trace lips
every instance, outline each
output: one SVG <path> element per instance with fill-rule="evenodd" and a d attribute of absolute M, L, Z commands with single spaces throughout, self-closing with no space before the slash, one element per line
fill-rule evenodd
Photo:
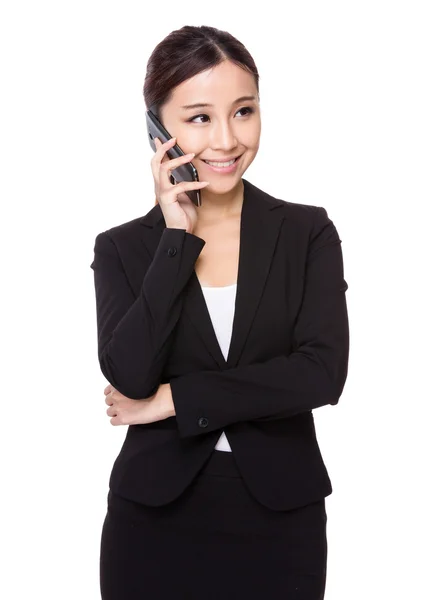
<path fill-rule="evenodd" d="M 237 172 L 238 168 L 238 162 L 242 155 L 241 155 L 232 160 L 234 161 L 227 165 L 229 166 L 219 166 L 213 165 L 209 163 L 202 159 L 205 163 L 208 169 L 213 173 L 223 176 L 229 176 L 229 175 Z"/>
<path fill-rule="evenodd" d="M 226 160 L 213 160 L 207 161 L 209 160 L 202 159 L 206 164 L 213 163 L 229 163 L 232 159 L 235 162 L 239 159 L 241 155 L 240 156 L 234 157 L 232 157 Z"/>

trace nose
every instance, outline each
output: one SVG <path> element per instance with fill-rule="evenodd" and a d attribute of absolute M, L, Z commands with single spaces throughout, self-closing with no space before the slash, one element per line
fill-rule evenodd
<path fill-rule="evenodd" d="M 230 122 L 222 120 L 218 120 L 211 128 L 210 145 L 213 150 L 222 150 L 225 152 L 231 150 L 237 146 L 237 141 L 233 126 Z"/>

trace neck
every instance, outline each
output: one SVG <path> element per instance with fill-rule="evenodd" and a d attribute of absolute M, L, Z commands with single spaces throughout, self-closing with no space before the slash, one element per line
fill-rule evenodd
<path fill-rule="evenodd" d="M 201 191 L 202 205 L 198 209 L 198 221 L 208 223 L 208 222 L 219 221 L 231 217 L 240 216 L 244 197 L 244 184 L 240 178 L 239 184 L 231 190 L 223 194 L 215 193 L 211 193 L 206 187 Z"/>

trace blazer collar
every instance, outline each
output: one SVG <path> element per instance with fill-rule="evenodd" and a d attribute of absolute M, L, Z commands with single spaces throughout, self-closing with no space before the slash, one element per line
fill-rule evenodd
<path fill-rule="evenodd" d="M 265 285 L 282 223 L 287 211 L 280 209 L 288 206 L 285 201 L 277 199 L 261 190 L 243 178 L 244 192 L 240 231 L 240 247 L 236 298 L 232 334 L 228 356 L 225 360 L 217 339 L 198 278 L 194 270 L 188 283 L 186 299 L 183 306 L 183 310 L 204 343 L 208 351 L 221 369 L 237 367 L 243 349 Z M 142 240 L 152 258 L 166 225 L 160 206 L 156 205 L 139 221 L 145 228 Z"/>

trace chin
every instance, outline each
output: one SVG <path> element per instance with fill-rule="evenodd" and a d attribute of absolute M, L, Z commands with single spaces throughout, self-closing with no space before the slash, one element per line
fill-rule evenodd
<path fill-rule="evenodd" d="M 208 187 L 207 192 L 210 192 L 218 194 L 223 194 L 227 193 L 231 191 L 240 184 L 242 176 L 241 173 L 234 176 L 234 178 L 230 178 L 228 181 L 216 180 L 212 177 L 213 178 L 207 178 L 208 181 L 210 181 L 210 185 L 206 187 Z M 204 192 L 206 188 L 203 188 L 203 192 Z"/>

